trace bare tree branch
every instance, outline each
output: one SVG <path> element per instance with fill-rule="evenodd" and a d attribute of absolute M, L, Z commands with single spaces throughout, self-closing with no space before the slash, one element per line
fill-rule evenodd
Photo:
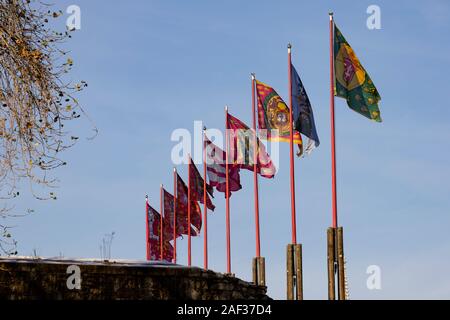
<path fill-rule="evenodd" d="M 73 146 L 79 138 L 70 134 L 64 128 L 66 122 L 76 119 L 85 114 L 75 97 L 77 93 L 87 86 L 87 82 L 69 83 L 64 81 L 64 76 L 71 71 L 74 62 L 60 46 L 70 37 L 71 31 L 57 32 L 50 27 L 50 19 L 57 19 L 63 13 L 49 10 L 51 6 L 38 1 L 26 0 L 0 0 L 0 199 L 7 200 L 18 196 L 18 184 L 23 178 L 29 181 L 31 193 L 38 199 L 44 200 L 57 198 L 53 193 L 37 194 L 34 187 L 38 186 L 41 191 L 55 186 L 56 178 L 52 177 L 50 171 L 66 164 L 60 157 L 61 152 Z M 9 227 L 0 225 L 0 248 L 0 252 L 10 252 L 6 247 L 16 244 L 9 242 Z M 0 212 L 0 217 L 5 217 L 9 211 L 7 207 Z"/>

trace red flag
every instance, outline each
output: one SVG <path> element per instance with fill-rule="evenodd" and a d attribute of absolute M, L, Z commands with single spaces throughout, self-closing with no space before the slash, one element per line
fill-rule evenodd
<path fill-rule="evenodd" d="M 169 241 L 164 241 L 163 247 L 164 253 L 164 261 L 172 262 L 174 258 L 174 249 L 172 245 Z"/>
<path fill-rule="evenodd" d="M 173 248 L 169 241 L 164 241 L 163 246 L 163 259 L 160 259 L 160 223 L 161 215 L 153 208 L 147 203 L 147 214 L 149 229 L 150 256 L 150 260 L 162 260 L 172 262 L 174 256 L 173 252 Z M 172 236 L 166 231 L 166 227 L 164 225 L 164 235 L 163 239 L 169 239 L 174 236 L 172 231 Z M 162 218 L 165 220 L 164 222 L 166 224 L 166 219 Z"/>
<path fill-rule="evenodd" d="M 164 237 L 168 234 L 167 239 L 173 239 L 173 232 L 174 200 L 174 196 L 165 190 L 164 191 L 164 210 L 165 216 L 169 221 L 164 220 L 164 227 L 169 229 L 165 230 Z M 176 233 L 177 237 L 188 234 L 187 217 L 187 210 L 182 210 L 178 204 L 177 209 Z M 191 227 L 191 233 L 195 232 Z"/>
<path fill-rule="evenodd" d="M 228 113 L 227 112 L 228 119 L 227 124 L 228 122 L 227 134 L 229 134 L 230 148 L 230 161 L 231 161 L 242 168 L 252 171 L 254 170 L 254 130 L 251 129 L 244 123 L 237 118 Z M 257 173 L 266 178 L 273 178 L 276 172 L 276 169 L 271 159 L 266 151 L 264 144 L 257 138 L 257 149 L 256 153 L 257 161 Z"/>
<path fill-rule="evenodd" d="M 204 190 L 204 181 L 198 170 L 195 165 L 191 159 L 189 166 L 189 172 L 191 179 L 191 190 L 193 198 L 192 200 L 196 201 L 200 201 L 200 203 L 204 204 L 204 196 L 203 198 Z M 211 201 L 210 196 L 213 196 L 213 190 L 212 185 L 206 184 L 206 189 L 207 193 L 206 198 L 207 208 L 214 211 L 215 207 Z"/>
<path fill-rule="evenodd" d="M 160 214 L 153 208 L 147 203 L 147 216 L 149 228 L 149 233 L 150 255 L 150 260 L 160 260 Z"/>
<path fill-rule="evenodd" d="M 188 189 L 186 185 L 177 173 L 177 215 L 182 212 L 186 220 L 187 225 L 188 207 Z M 201 228 L 202 224 L 201 209 L 197 201 L 193 201 L 191 198 L 191 226 L 194 230 L 191 230 L 191 235 L 195 236 L 199 235 Z"/>
<path fill-rule="evenodd" d="M 226 153 L 209 140 L 205 134 L 204 146 L 206 153 L 207 171 L 211 187 L 216 187 L 217 191 L 225 193 L 226 191 Z M 239 191 L 242 187 L 240 183 L 240 168 L 237 166 L 229 164 L 229 185 L 230 197 L 232 192 Z"/>

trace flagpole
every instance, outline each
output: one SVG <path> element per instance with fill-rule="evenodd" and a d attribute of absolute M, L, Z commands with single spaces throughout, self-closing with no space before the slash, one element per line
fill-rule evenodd
<path fill-rule="evenodd" d="M 293 109 L 292 80 L 291 45 L 289 42 L 288 47 L 288 78 L 289 86 L 288 90 L 289 94 L 289 105 L 290 115 L 289 119 L 290 135 L 290 176 L 291 198 L 292 237 L 292 244 L 287 246 L 287 257 L 288 295 L 288 300 L 294 299 L 299 300 L 303 300 L 303 286 L 302 263 L 302 245 L 297 243 L 296 217 L 295 194 L 294 160 L 294 146 Z M 295 297 L 294 294 L 294 286 L 295 288 Z"/>
<path fill-rule="evenodd" d="M 258 170 L 258 160 L 257 156 L 258 152 L 257 129 L 256 114 L 256 98 L 255 94 L 256 84 L 256 78 L 254 73 L 251 74 L 252 98 L 252 118 L 254 134 L 253 135 L 254 139 L 253 146 L 254 144 L 253 161 L 253 169 L 254 191 L 255 220 L 256 251 L 256 256 L 253 260 L 253 281 L 255 284 L 265 286 L 265 258 L 261 257 L 260 242 L 260 233 L 259 210 L 259 201 Z"/>
<path fill-rule="evenodd" d="M 346 300 L 345 283 L 345 266 L 343 242 L 343 228 L 338 226 L 337 199 L 337 195 L 336 160 L 335 126 L 335 110 L 334 106 L 335 102 L 335 89 L 334 46 L 334 22 L 333 13 L 329 12 L 330 24 L 329 22 L 330 30 L 330 107 L 331 129 L 332 185 L 332 227 L 329 229 L 331 246 L 329 257 L 328 275 L 329 299 L 334 301 L 336 283 L 337 281 L 337 296 L 338 300 Z"/>
<path fill-rule="evenodd" d="M 161 184 L 160 189 L 160 260 L 162 261 L 164 260 L 163 241 L 163 184 Z"/>
<path fill-rule="evenodd" d="M 174 200 L 173 211 L 174 215 L 173 220 L 173 230 L 174 252 L 173 260 L 176 265 L 177 259 L 177 243 L 176 239 L 177 225 L 177 218 L 176 214 L 177 214 L 176 210 L 177 196 L 177 187 L 176 189 L 177 183 L 177 171 L 175 167 L 173 170 L 173 176 L 174 186 L 173 190 Z"/>
<path fill-rule="evenodd" d="M 202 140 L 203 160 L 203 187 L 204 215 L 203 219 L 204 229 L 204 269 L 208 269 L 208 243 L 207 222 L 207 193 L 206 189 L 207 185 L 206 181 L 207 179 L 207 173 L 206 154 L 206 150 L 204 146 L 205 137 L 206 133 L 206 127 L 204 127 L 203 130 Z"/>
<path fill-rule="evenodd" d="M 191 186 L 191 161 L 191 157 L 189 153 L 188 155 L 188 204 L 188 266 L 191 266 L 191 190 L 190 192 Z"/>
<path fill-rule="evenodd" d="M 149 225 L 148 208 L 149 204 L 148 203 L 148 196 L 147 194 L 145 198 L 146 200 L 146 210 L 145 208 L 146 216 L 146 258 L 148 262 L 150 259 L 150 251 L 149 244 L 150 246 L 149 239 Z"/>
<path fill-rule="evenodd" d="M 255 95 L 255 83 L 256 81 L 254 72 L 251 74 L 252 82 L 252 112 L 253 128 L 254 132 L 253 136 L 254 140 L 253 143 L 254 147 L 253 158 L 253 169 L 254 191 L 255 220 L 256 240 L 256 257 L 259 258 L 260 256 L 260 234 L 259 211 L 259 195 L 258 184 L 257 161 L 257 141 L 256 122 L 256 118 Z"/>
<path fill-rule="evenodd" d="M 294 165 L 294 151 L 293 138 L 294 134 L 293 125 L 293 111 L 292 104 L 293 106 L 292 95 L 292 80 L 291 67 L 292 69 L 291 60 L 291 44 L 288 44 L 288 69 L 289 91 L 289 101 L 290 117 L 289 121 L 290 135 L 290 178 L 291 200 L 291 212 L 292 234 L 292 244 L 297 244 L 296 218 L 295 188 Z"/>
<path fill-rule="evenodd" d="M 338 224 L 337 211 L 337 204 L 336 181 L 336 160 L 335 137 L 335 110 L 334 106 L 335 102 L 334 89 L 334 68 L 333 39 L 333 32 L 334 26 L 333 13 L 331 12 L 329 13 L 330 21 L 330 78 L 330 102 L 331 124 L 331 140 L 332 174 L 332 226 L 335 230 Z"/>
<path fill-rule="evenodd" d="M 231 275 L 231 258 L 230 235 L 230 216 L 229 195 L 229 159 L 228 155 L 229 143 L 229 137 L 227 129 L 228 127 L 228 106 L 225 106 L 225 141 L 226 163 L 226 235 L 227 257 L 227 273 Z"/>

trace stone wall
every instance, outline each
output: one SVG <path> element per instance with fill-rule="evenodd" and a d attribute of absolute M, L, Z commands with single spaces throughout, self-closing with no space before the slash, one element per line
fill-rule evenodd
<path fill-rule="evenodd" d="M 22 258 L 0 258 L 0 299 L 59 299 L 77 300 L 84 299 L 107 300 L 111 299 L 128 300 L 132 299 L 147 300 L 163 299 L 168 300 L 177 299 L 192 300 L 269 299 L 266 295 L 266 287 L 257 286 L 234 277 L 194 267 L 190 268 L 178 265 L 159 263 L 117 260 L 113 261 L 86 260 L 50 259 Z M 80 272 L 79 277 L 73 267 L 68 270 L 68 266 L 78 266 Z M 77 279 L 80 279 L 81 288 L 77 289 Z"/>

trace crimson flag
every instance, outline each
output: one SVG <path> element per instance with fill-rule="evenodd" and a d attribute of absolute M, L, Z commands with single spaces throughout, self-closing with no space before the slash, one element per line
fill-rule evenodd
<path fill-rule="evenodd" d="M 187 224 L 188 216 L 188 188 L 184 182 L 177 173 L 177 216 L 179 212 L 183 212 Z M 202 224 L 201 208 L 197 202 L 193 199 L 191 199 L 191 226 L 194 230 L 191 230 L 191 236 L 198 236 L 200 232 Z"/>
<path fill-rule="evenodd" d="M 207 171 L 210 183 L 211 186 L 217 188 L 217 191 L 225 193 L 226 191 L 226 153 L 221 149 L 209 140 L 205 134 L 204 147 L 206 150 L 206 155 Z M 240 167 L 229 164 L 228 168 L 229 172 L 229 196 L 231 196 L 231 192 L 239 191 L 242 187 L 240 183 Z"/>
<path fill-rule="evenodd" d="M 191 180 L 191 195 L 193 196 L 193 200 L 198 201 L 203 204 L 204 200 L 203 193 L 204 195 L 204 181 L 197 168 L 190 158 L 189 168 L 189 172 Z M 207 193 L 206 198 L 207 208 L 214 211 L 215 207 L 211 201 L 210 196 L 214 197 L 213 196 L 213 189 L 210 184 L 206 183 L 206 189 Z"/>
<path fill-rule="evenodd" d="M 163 259 L 161 259 L 160 244 L 160 229 L 161 215 L 152 207 L 147 203 L 147 216 L 149 228 L 150 257 L 150 260 L 163 260 L 171 262 L 173 258 L 173 248 L 169 242 L 163 240 Z M 170 239 L 168 234 L 166 234 L 166 230 L 164 230 L 164 235 L 163 239 Z"/>
<path fill-rule="evenodd" d="M 247 125 L 237 118 L 228 113 L 227 114 L 228 117 L 227 122 L 227 133 L 229 136 L 229 142 L 230 144 L 229 149 L 230 154 L 229 161 L 231 161 L 242 168 L 252 171 L 254 170 L 254 130 L 250 129 Z M 276 169 L 270 157 L 266 151 L 264 144 L 257 138 L 256 143 L 257 147 L 256 156 L 256 164 L 257 173 L 266 178 L 273 178 L 276 172 Z"/>
<path fill-rule="evenodd" d="M 169 234 L 169 239 L 173 239 L 173 231 L 174 209 L 174 196 L 168 192 L 164 188 L 164 210 L 165 216 L 169 222 L 163 224 L 165 229 L 168 224 L 167 231 L 166 229 L 164 235 Z M 188 235 L 187 211 L 183 210 L 177 205 L 176 220 L 176 236 L 178 237 L 182 235 Z M 193 230 L 191 227 L 191 234 Z"/>

